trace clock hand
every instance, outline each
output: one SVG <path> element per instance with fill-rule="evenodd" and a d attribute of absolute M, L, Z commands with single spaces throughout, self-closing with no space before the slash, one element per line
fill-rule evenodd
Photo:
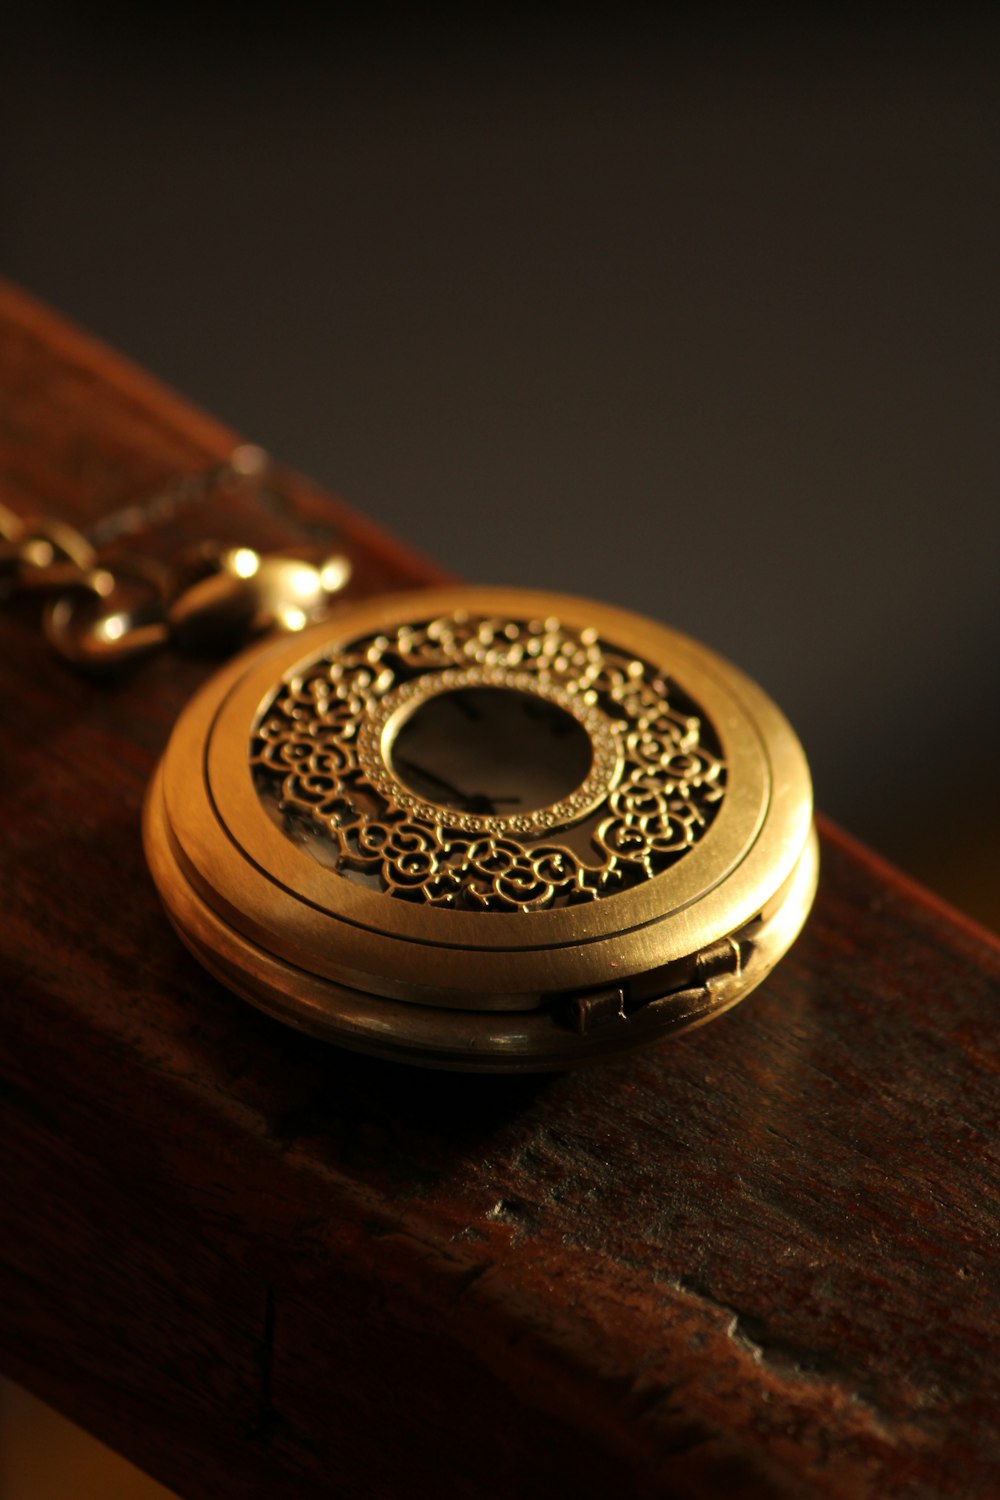
<path fill-rule="evenodd" d="M 474 814 L 490 816 L 495 813 L 500 804 L 518 804 L 518 796 L 491 797 L 481 792 L 466 793 L 431 770 L 418 764 L 407 757 L 394 755 L 394 764 L 402 770 L 459 803 L 459 810 Z"/>
<path fill-rule="evenodd" d="M 484 793 L 474 792 L 465 795 L 466 811 L 474 814 L 488 816 L 495 814 L 499 805 L 505 803 L 516 803 L 520 800 L 516 797 L 491 797 Z"/>
<path fill-rule="evenodd" d="M 411 776 L 423 781 L 434 787 L 448 796 L 456 799 L 460 802 L 467 801 L 466 794 L 454 785 L 427 768 L 420 765 L 408 758 L 394 754 L 392 758 L 394 765 L 405 771 Z"/>
<path fill-rule="evenodd" d="M 473 721 L 480 720 L 482 716 L 481 710 L 477 707 L 473 697 L 468 692 L 459 690 L 450 694 L 448 700 L 451 705 L 459 709 L 466 718 Z"/>

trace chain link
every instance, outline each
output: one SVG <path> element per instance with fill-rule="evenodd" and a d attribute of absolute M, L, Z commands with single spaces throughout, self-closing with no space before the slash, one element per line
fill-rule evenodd
<path fill-rule="evenodd" d="M 86 534 L 53 517 L 21 518 L 0 504 L 0 599 L 34 591 L 47 594 L 42 621 L 48 641 L 63 659 L 84 671 L 112 671 L 167 645 L 189 654 L 228 654 L 254 636 L 270 630 L 296 631 L 325 615 L 350 578 L 350 561 L 341 553 L 333 553 L 316 562 L 287 554 L 261 554 L 248 547 L 222 548 L 208 542 L 183 552 L 167 566 L 141 554 L 119 556 L 105 567 L 100 554 L 123 539 L 162 524 L 226 486 L 259 485 L 271 469 L 267 453 L 254 445 L 239 445 L 224 464 L 194 475 L 184 475 L 140 502 L 129 504 L 101 519 Z"/>

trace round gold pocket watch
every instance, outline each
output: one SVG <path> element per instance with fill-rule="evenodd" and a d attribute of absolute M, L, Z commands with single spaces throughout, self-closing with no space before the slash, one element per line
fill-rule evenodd
<path fill-rule="evenodd" d="M 146 800 L 147 857 L 167 911 L 182 939 L 212 973 L 264 1011 L 331 1042 L 402 1061 L 452 1069 L 495 1071 L 562 1068 L 700 1024 L 733 1005 L 761 981 L 797 936 L 813 897 L 818 869 L 809 776 L 803 752 L 785 719 L 758 687 L 703 646 L 634 614 L 588 601 L 530 592 L 468 587 L 410 593 L 364 601 L 295 637 L 268 641 L 235 660 L 201 690 L 178 722 Z"/>

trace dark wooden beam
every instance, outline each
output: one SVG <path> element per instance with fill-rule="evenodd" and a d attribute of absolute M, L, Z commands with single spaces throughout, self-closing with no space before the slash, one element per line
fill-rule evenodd
<path fill-rule="evenodd" d="M 178 710 L 207 668 L 164 655 L 112 684 L 79 679 L 55 663 L 39 635 L 36 604 L 17 601 L 0 610 L 3 758 L 0 863 L 0 1363 L 10 1373 L 186 1497 L 450 1496 L 865 1497 L 989 1497 L 1000 1493 L 1000 1046 L 1000 946 L 827 825 L 819 897 L 804 936 L 762 989 L 727 1017 L 677 1041 L 569 1076 L 513 1079 L 426 1074 L 347 1055 L 279 1027 L 207 978 L 164 921 L 143 863 L 138 820 L 144 787 Z M 0 290 L 0 499 L 20 513 L 44 510 L 81 523 L 228 453 L 234 436 L 12 290 Z M 271 546 L 335 532 L 357 557 L 356 591 L 414 584 L 440 575 L 301 479 L 283 475 L 281 506 L 260 508 L 241 496 L 180 517 L 152 540 L 164 549 L 211 529 L 225 540 Z"/>

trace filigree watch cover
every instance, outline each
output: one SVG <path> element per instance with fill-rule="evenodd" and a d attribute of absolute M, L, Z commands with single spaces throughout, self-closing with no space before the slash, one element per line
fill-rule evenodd
<path fill-rule="evenodd" d="M 589 601 L 513 590 L 455 588 L 360 601 L 294 640 L 261 645 L 226 667 L 196 696 L 179 720 L 146 800 L 145 841 L 150 867 L 177 932 L 211 972 L 270 1014 L 333 1042 L 399 1060 L 439 1067 L 499 1071 L 564 1067 L 702 1023 L 750 993 L 793 941 L 811 904 L 818 870 L 808 767 L 788 722 L 754 683 L 702 645 L 638 615 Z"/>
<path fill-rule="evenodd" d="M 712 730 L 699 708 L 653 664 L 608 643 L 592 628 L 575 629 L 556 618 L 519 619 L 458 613 L 359 638 L 309 664 L 276 692 L 256 724 L 249 756 L 262 798 L 316 857 L 350 879 L 373 883 L 393 898 L 485 912 L 535 911 L 586 902 L 627 889 L 671 867 L 705 834 L 725 793 L 725 768 Z M 533 807 L 532 782 L 552 780 L 562 760 L 569 775 L 562 795 Z M 473 753 L 464 788 L 450 765 L 468 760 Z M 507 739 L 509 755 L 490 754 Z"/>

